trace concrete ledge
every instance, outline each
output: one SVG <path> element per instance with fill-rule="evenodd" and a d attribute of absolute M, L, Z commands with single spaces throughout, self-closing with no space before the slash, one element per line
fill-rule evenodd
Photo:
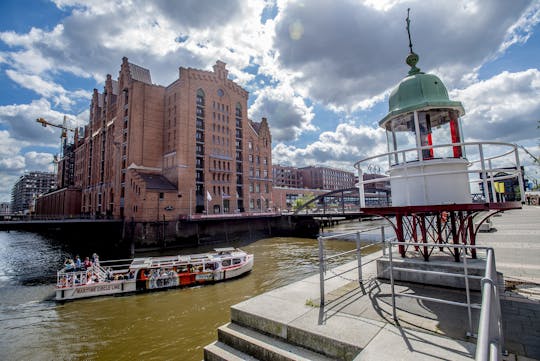
<path fill-rule="evenodd" d="M 256 361 L 258 360 L 241 352 L 221 342 L 217 341 L 204 347 L 204 360 L 207 361 Z"/>
<path fill-rule="evenodd" d="M 262 360 L 283 361 L 306 361 L 310 360 L 317 361 L 331 361 L 326 356 L 319 354 L 266 335 L 264 335 L 255 331 L 232 323 L 222 326 L 218 330 L 218 340 L 244 353 L 255 357 Z"/>
<path fill-rule="evenodd" d="M 464 275 L 464 270 L 463 263 L 457 263 L 447 257 L 441 256 L 431 256 L 429 262 L 416 258 L 402 258 L 397 253 L 393 258 L 393 266 L 401 268 L 441 272 Z M 446 287 L 461 289 L 465 289 L 465 281 L 463 277 L 457 277 L 451 276 L 426 274 L 420 273 L 394 270 L 394 280 Z M 468 275 L 484 277 L 485 273 L 485 261 L 477 259 L 468 259 L 467 265 Z M 389 279 L 389 258 L 382 258 L 377 261 L 377 278 Z M 469 278 L 469 286 L 471 290 L 481 290 L 481 283 L 480 279 L 473 279 Z M 500 284 L 502 279 L 502 274 L 499 273 L 499 279 L 498 283 Z"/>

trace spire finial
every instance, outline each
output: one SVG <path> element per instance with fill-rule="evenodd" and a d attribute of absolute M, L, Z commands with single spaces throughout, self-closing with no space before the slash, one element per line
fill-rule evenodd
<path fill-rule="evenodd" d="M 410 8 L 407 9 L 407 13 L 406 24 L 407 24 L 406 28 L 408 35 L 410 52 L 406 59 L 406 64 L 408 64 L 411 68 L 407 74 L 412 75 L 420 73 L 420 69 L 416 67 L 417 62 L 418 64 L 419 57 L 415 52 L 414 54 L 412 43 L 410 29 Z"/>

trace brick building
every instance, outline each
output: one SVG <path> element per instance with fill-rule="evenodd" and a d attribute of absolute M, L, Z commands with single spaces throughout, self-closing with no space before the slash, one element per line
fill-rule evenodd
<path fill-rule="evenodd" d="M 304 188 L 335 190 L 350 188 L 355 187 L 355 177 L 354 173 L 336 169 L 326 167 L 312 166 L 299 168 L 303 181 Z"/>
<path fill-rule="evenodd" d="M 274 188 L 275 187 L 301 188 L 304 188 L 304 185 L 302 175 L 298 168 L 289 166 L 283 166 L 279 165 L 273 165 L 272 170 Z"/>
<path fill-rule="evenodd" d="M 262 210 L 270 207 L 272 187 L 271 136 L 266 118 L 257 123 L 247 118 L 248 92 L 229 79 L 225 63 L 217 61 L 212 72 L 180 67 L 178 79 L 167 86 L 153 84 L 149 70 L 128 62 L 128 58 L 123 58 L 118 78 L 114 80 L 108 74 L 103 93 L 94 90 L 90 108 L 90 119 L 81 138 L 76 137 L 74 151 L 74 184 L 82 190 L 81 211 L 85 214 L 118 218 L 127 218 L 139 221 L 168 220 L 199 213 L 215 214 Z"/>

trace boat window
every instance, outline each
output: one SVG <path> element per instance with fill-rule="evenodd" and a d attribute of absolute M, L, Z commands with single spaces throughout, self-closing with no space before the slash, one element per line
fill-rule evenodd
<path fill-rule="evenodd" d="M 234 259 L 233 260 L 233 265 L 236 265 L 241 263 L 241 259 L 236 258 Z"/>
<path fill-rule="evenodd" d="M 222 261 L 222 266 L 226 267 L 231 265 L 231 261 L 230 259 L 226 259 Z"/>

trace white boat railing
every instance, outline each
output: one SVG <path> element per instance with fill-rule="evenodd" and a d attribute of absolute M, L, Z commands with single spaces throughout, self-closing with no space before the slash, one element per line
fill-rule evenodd
<path fill-rule="evenodd" d="M 523 177 L 519 157 L 518 146 L 515 144 L 499 142 L 463 142 L 455 143 L 417 147 L 389 152 L 365 158 L 355 163 L 354 167 L 358 170 L 359 187 L 361 207 L 365 207 L 364 185 L 397 179 L 442 175 L 467 174 L 469 178 L 469 183 L 473 185 L 482 184 L 483 191 L 486 202 L 497 202 L 495 182 L 499 182 L 508 179 L 517 179 L 519 186 L 520 201 L 524 201 L 524 190 Z M 437 159 L 457 159 L 452 157 L 424 157 L 423 151 L 439 151 L 440 155 L 450 154 L 455 147 L 463 150 L 464 158 L 456 158 L 468 161 L 468 170 L 439 171 L 435 172 L 426 170 L 419 174 L 413 174 L 407 169 L 421 165 L 426 165 Z M 380 173 L 388 175 L 388 177 L 363 180 L 364 169 L 375 163 L 381 165 L 387 162 L 387 168 Z M 397 165 L 403 168 L 402 175 L 390 176 L 390 169 Z"/>

